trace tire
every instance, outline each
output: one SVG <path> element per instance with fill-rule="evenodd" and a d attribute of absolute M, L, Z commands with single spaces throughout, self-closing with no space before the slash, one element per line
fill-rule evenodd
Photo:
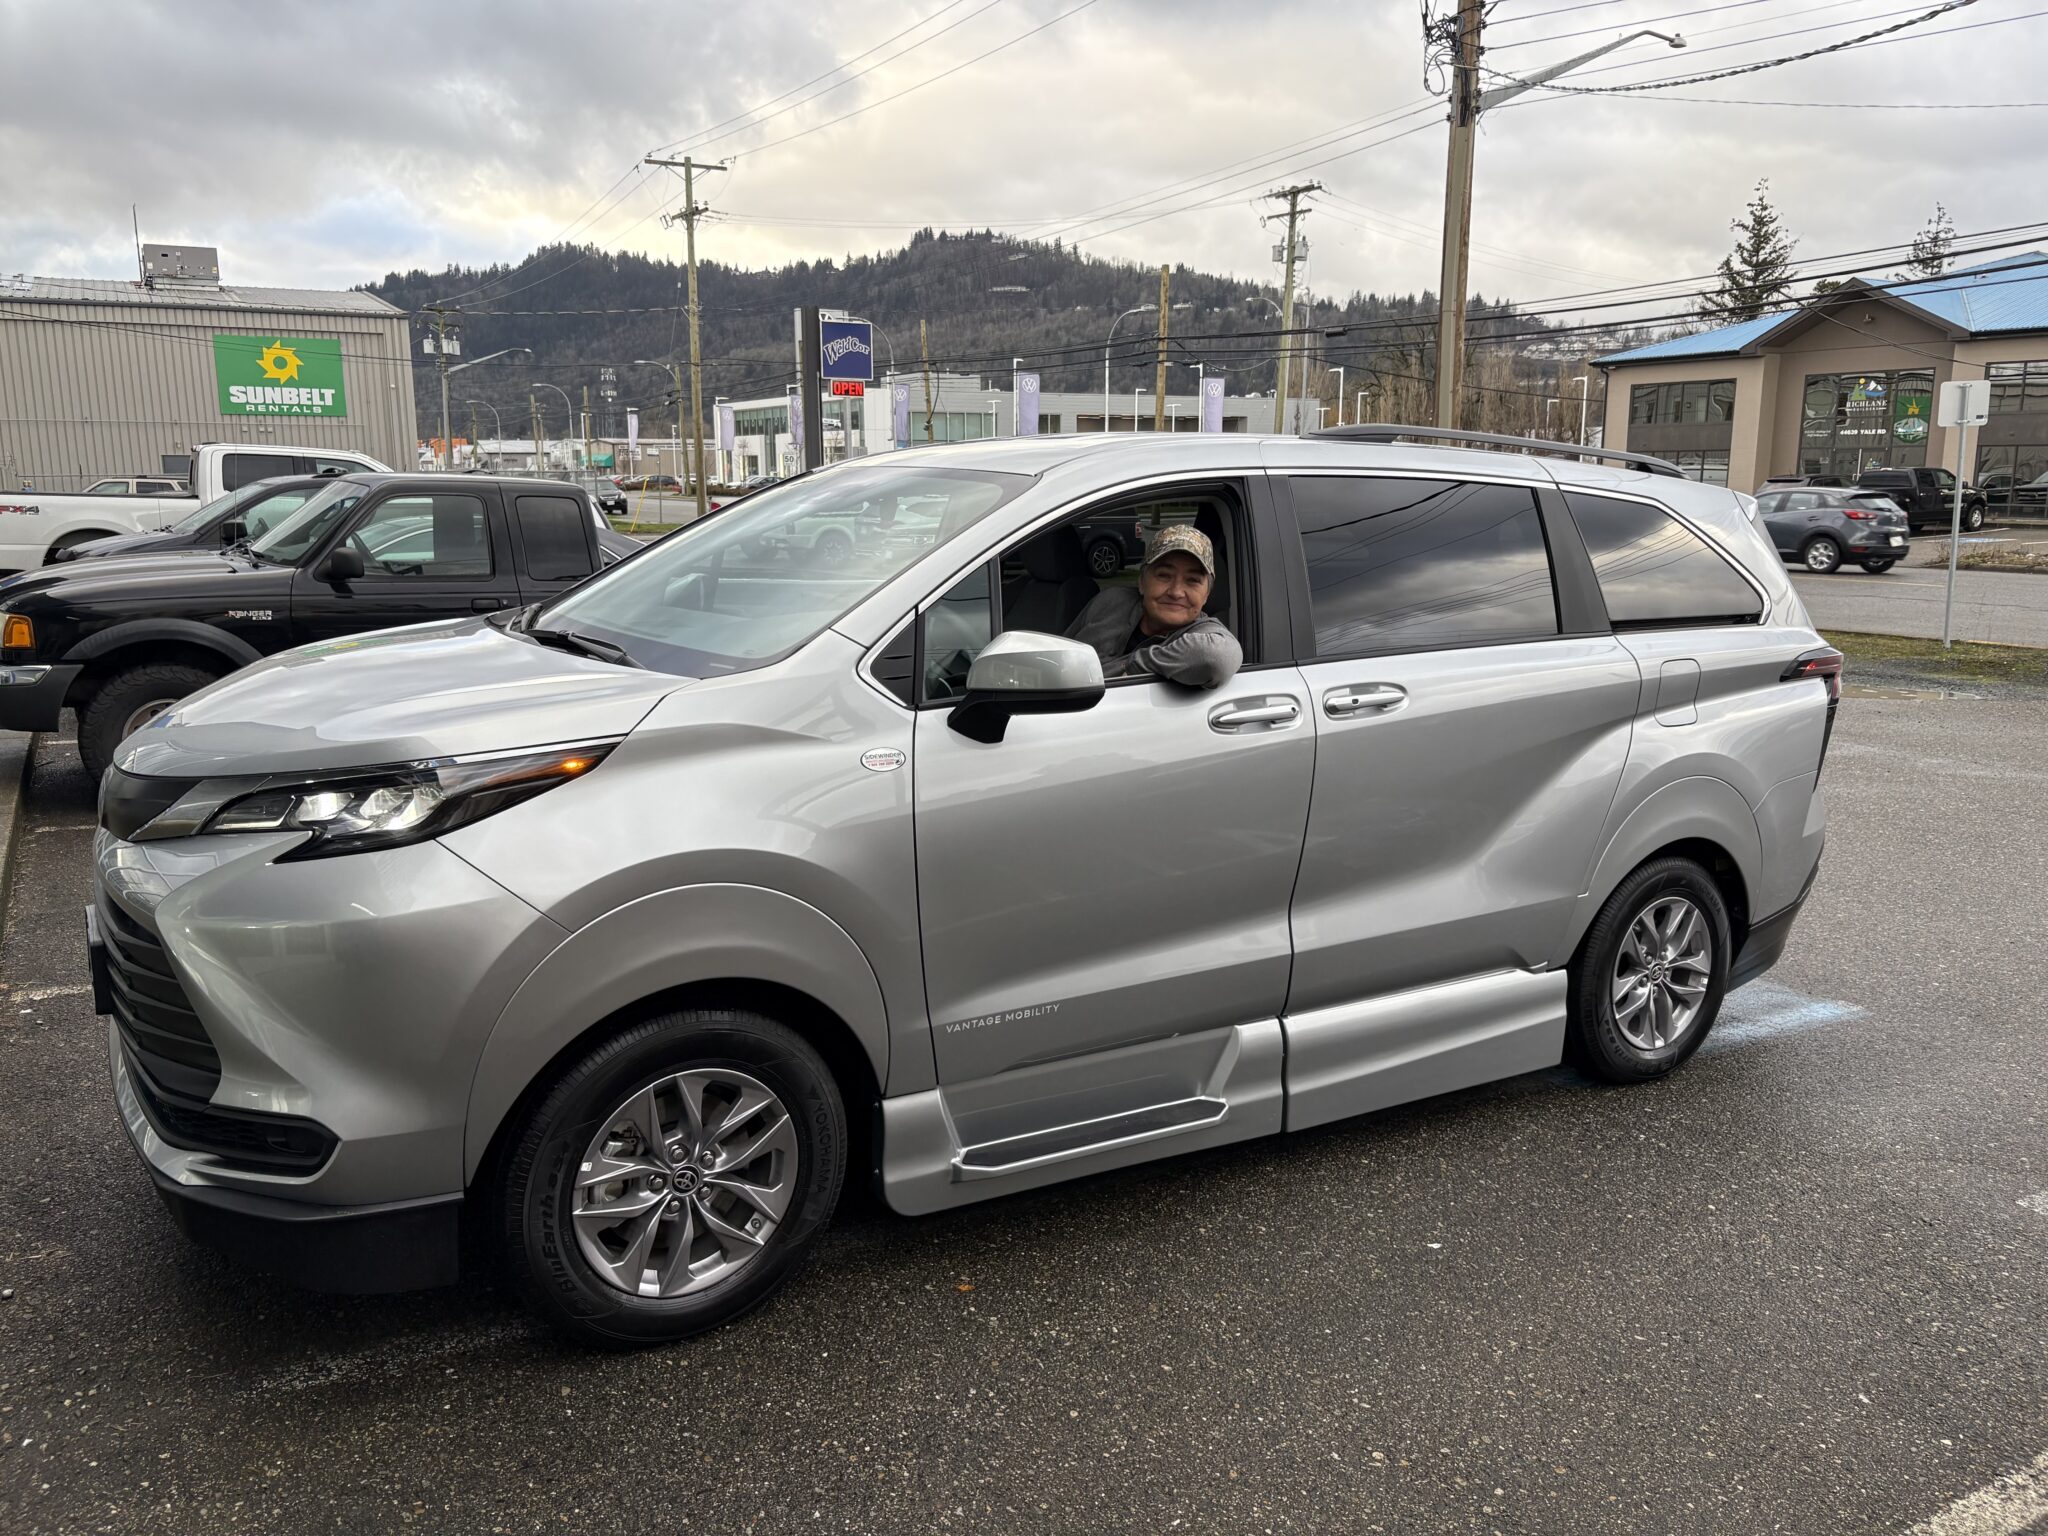
<path fill-rule="evenodd" d="M 1821 535 L 1808 541 L 1801 549 L 1800 558 L 1806 570 L 1815 574 L 1831 574 L 1840 569 L 1843 561 L 1842 547 L 1832 537 Z"/>
<path fill-rule="evenodd" d="M 1731 932 L 1725 902 L 1710 875 L 1693 860 L 1673 856 L 1652 860 L 1631 873 L 1601 907 L 1568 971 L 1566 1058 L 1593 1077 L 1613 1083 L 1643 1082 L 1667 1074 L 1696 1050 L 1713 1025 L 1724 993 L 1732 953 Z M 1638 963 L 1645 949 L 1638 924 L 1666 912 L 1679 919 L 1681 906 L 1691 911 L 1675 941 L 1681 961 L 1666 968 L 1673 985 L 1663 990 L 1669 1010 L 1660 1017 L 1656 986 L 1624 985 L 1626 970 L 1650 979 L 1646 967 Z M 1680 1021 L 1677 1001 L 1696 986 L 1701 990 L 1686 1001 L 1694 1010 Z M 1644 999 L 1625 1014 L 1622 1010 L 1639 993 Z M 1702 957 L 1692 942 L 1704 938 Z"/>
<path fill-rule="evenodd" d="M 837 569 L 843 567 L 852 554 L 852 540 L 842 533 L 829 531 L 820 535 L 811 548 L 810 560 L 827 569 Z"/>
<path fill-rule="evenodd" d="M 1124 553 L 1120 543 L 1111 539 L 1101 539 L 1089 545 L 1086 552 L 1087 565 L 1091 574 L 1098 578 L 1109 578 L 1118 575 L 1124 567 Z"/>
<path fill-rule="evenodd" d="M 774 1295 L 806 1262 L 836 1206 L 848 1157 L 845 1110 L 829 1070 L 809 1041 L 774 1019 L 738 1010 L 690 1009 L 656 1016 L 600 1043 L 566 1069 L 526 1114 L 511 1144 L 497 1194 L 503 1249 L 530 1306 L 553 1326 L 585 1344 L 622 1350 L 681 1339 L 734 1320 Z M 772 1147 L 744 1166 L 705 1174 L 727 1114 L 758 1089 L 770 1103 L 736 1123 L 737 1140 Z M 625 1177 L 579 1189 L 578 1172 L 602 1154 L 616 1157 Z M 577 1204 L 607 1198 L 625 1215 L 608 1227 L 599 1215 L 576 1221 Z M 640 1158 L 634 1124 L 652 1124 L 663 1142 L 655 1158 Z M 710 1129 L 693 1140 L 682 1093 L 688 1088 Z M 737 1171 L 767 1200 L 751 1205 L 732 1195 Z M 773 1220 L 759 1247 L 739 1228 Z M 625 1275 L 671 1294 L 629 1294 Z M 785 1197 L 767 1179 L 778 1176 L 790 1185 Z M 784 1200 L 778 1217 L 766 1214 L 777 1198 Z M 602 1269 L 593 1252 L 619 1267 Z"/>
<path fill-rule="evenodd" d="M 78 743 L 85 769 L 96 784 L 102 777 L 121 741 L 167 707 L 216 681 L 220 674 L 182 664 L 149 664 L 130 667 L 109 679 L 80 713 Z"/>
<path fill-rule="evenodd" d="M 1985 520 L 1985 507 L 1980 504 L 1965 504 L 1962 516 L 1962 527 L 1965 532 L 1977 532 L 1983 528 Z"/>
<path fill-rule="evenodd" d="M 1863 569 L 1868 573 L 1875 575 L 1883 574 L 1893 568 L 1896 560 L 1890 559 L 1861 561 Z"/>

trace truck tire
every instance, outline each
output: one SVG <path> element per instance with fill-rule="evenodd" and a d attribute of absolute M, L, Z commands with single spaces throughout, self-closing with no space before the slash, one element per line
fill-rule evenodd
<path fill-rule="evenodd" d="M 1985 521 L 1985 506 L 1981 503 L 1969 503 L 1964 506 L 1962 517 L 1962 527 L 1965 532 L 1975 532 L 1981 530 Z"/>
<path fill-rule="evenodd" d="M 1122 571 L 1125 562 L 1123 547 L 1117 540 L 1105 538 L 1096 541 L 1087 547 L 1086 558 L 1090 573 L 1095 577 L 1104 579 L 1116 576 Z"/>
<path fill-rule="evenodd" d="M 807 1039 L 775 1019 L 734 1008 L 689 1008 L 656 1015 L 600 1042 L 568 1066 L 539 1097 L 516 1130 L 495 1194 L 505 1254 L 530 1306 L 552 1325 L 584 1344 L 623 1350 L 680 1339 L 731 1321 L 774 1295 L 810 1257 L 838 1201 L 847 1162 L 846 1113 L 829 1068 Z"/>
<path fill-rule="evenodd" d="M 192 665 L 164 663 L 131 666 L 108 679 L 79 714 L 78 747 L 87 772 L 95 784 L 102 778 L 120 742 L 181 699 L 211 684 L 220 675 Z"/>
<path fill-rule="evenodd" d="M 1882 574 L 1889 571 L 1896 562 L 1891 559 L 1876 559 L 1861 562 L 1863 569 L 1868 573 L 1875 575 Z"/>

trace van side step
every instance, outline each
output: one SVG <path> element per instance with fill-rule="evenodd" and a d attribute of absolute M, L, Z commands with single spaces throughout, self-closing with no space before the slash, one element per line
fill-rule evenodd
<path fill-rule="evenodd" d="M 996 1176 L 1215 1125 L 1223 1119 L 1229 1106 L 1223 1099 L 1193 1096 L 1186 1099 L 964 1148 L 953 1161 L 956 1178 L 964 1179 Z"/>

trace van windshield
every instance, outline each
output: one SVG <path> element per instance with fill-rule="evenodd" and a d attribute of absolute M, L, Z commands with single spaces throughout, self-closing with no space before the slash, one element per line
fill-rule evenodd
<path fill-rule="evenodd" d="M 531 630 L 573 631 L 617 646 L 641 666 L 691 677 L 751 670 L 782 658 L 838 620 L 899 573 L 950 541 L 1031 485 L 1031 476 L 914 466 L 836 468 L 755 493 L 550 603 L 527 622 Z"/>
<path fill-rule="evenodd" d="M 252 542 L 249 552 L 260 562 L 272 564 L 297 564 L 348 511 L 364 492 L 363 486 L 344 481 L 338 481 L 316 494 L 293 514 Z"/>

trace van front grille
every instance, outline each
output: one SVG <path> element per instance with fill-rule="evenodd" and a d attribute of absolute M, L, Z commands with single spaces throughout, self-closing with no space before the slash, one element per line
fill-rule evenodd
<path fill-rule="evenodd" d="M 156 936 L 104 895 L 97 904 L 98 925 L 106 956 L 112 1014 L 131 1056 L 155 1082 L 179 1097 L 204 1104 L 220 1082 L 220 1060 Z"/>

